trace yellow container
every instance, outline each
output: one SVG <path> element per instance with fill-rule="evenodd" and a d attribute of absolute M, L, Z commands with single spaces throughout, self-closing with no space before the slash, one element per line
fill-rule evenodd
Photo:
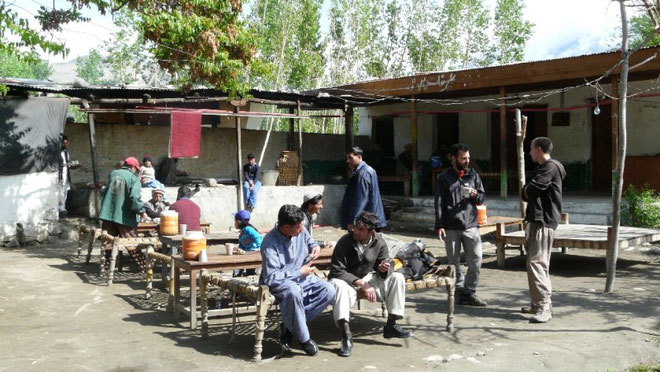
<path fill-rule="evenodd" d="M 482 225 L 487 223 L 487 207 L 484 205 L 477 205 L 477 211 L 478 225 Z"/>
<path fill-rule="evenodd" d="M 206 239 L 201 231 L 187 231 L 183 239 L 183 255 L 185 260 L 197 260 L 199 255 L 202 250 L 206 250 Z"/>
<path fill-rule="evenodd" d="M 178 214 L 176 211 L 168 210 L 161 212 L 160 219 L 160 234 L 164 236 L 170 236 L 179 234 Z"/>

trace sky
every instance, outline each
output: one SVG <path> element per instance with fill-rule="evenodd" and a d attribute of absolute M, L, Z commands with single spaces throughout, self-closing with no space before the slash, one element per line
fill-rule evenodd
<path fill-rule="evenodd" d="M 525 61 L 540 60 L 602 52 L 611 50 L 616 44 L 620 28 L 619 10 L 618 3 L 607 0 L 525 0 L 524 17 L 534 24 L 533 35 L 527 43 L 525 50 Z M 68 61 L 88 54 L 91 48 L 103 48 L 103 42 L 109 38 L 115 27 L 110 16 L 102 16 L 96 11 L 86 10 L 82 13 L 92 19 L 90 23 L 75 23 L 64 26 L 64 31 L 55 35 L 56 39 L 64 40 L 70 50 L 68 57 L 52 56 L 44 56 L 51 64 Z M 53 4 L 50 0 L 22 0 L 14 2 L 13 8 L 22 17 L 32 20 L 37 25 L 33 17 L 41 5 Z M 497 0 L 486 0 L 489 7 L 493 9 Z M 69 4 L 62 0 L 56 0 L 57 6 Z M 323 14 L 327 14 L 328 7 L 324 5 Z M 322 28 L 326 22 L 322 22 Z"/>

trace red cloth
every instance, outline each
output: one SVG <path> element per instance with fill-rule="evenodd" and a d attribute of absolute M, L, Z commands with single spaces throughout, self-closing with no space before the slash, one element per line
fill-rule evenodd
<path fill-rule="evenodd" d="M 202 114 L 199 112 L 171 111 L 171 129 L 169 145 L 169 158 L 199 157 L 200 153 L 201 125 Z"/>
<path fill-rule="evenodd" d="M 169 207 L 169 210 L 175 210 L 178 214 L 178 224 L 186 224 L 186 231 L 199 231 L 202 229 L 200 227 L 201 211 L 200 207 L 193 201 L 187 198 L 180 199 Z"/>

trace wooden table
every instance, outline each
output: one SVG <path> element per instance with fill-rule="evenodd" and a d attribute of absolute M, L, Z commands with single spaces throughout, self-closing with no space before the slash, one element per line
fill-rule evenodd
<path fill-rule="evenodd" d="M 159 226 L 157 223 L 153 222 L 139 222 L 137 228 L 137 233 L 144 233 L 149 232 L 154 230 L 158 230 Z M 202 232 L 207 233 L 211 233 L 211 229 L 210 228 L 211 223 L 207 222 L 200 222 L 200 228 Z"/>
<path fill-rule="evenodd" d="M 261 254 L 258 252 L 248 252 L 244 255 L 208 254 L 208 261 L 204 262 L 184 260 L 182 256 L 176 255 L 172 257 L 173 277 L 173 285 L 174 289 L 173 300 L 173 310 L 176 318 L 180 311 L 190 316 L 190 329 L 196 329 L 197 321 L 201 314 L 197 310 L 197 282 L 198 274 L 201 270 L 216 271 L 232 271 L 236 269 L 252 269 L 261 267 Z M 180 302 L 180 277 L 181 271 L 190 273 L 190 302 L 188 307 Z M 325 264 L 330 263 L 332 255 L 333 249 L 329 248 L 322 248 L 319 256 L 314 262 L 314 264 Z"/>
<path fill-rule="evenodd" d="M 568 248 L 604 249 L 608 248 L 611 235 L 611 226 L 601 225 L 560 224 L 555 231 L 553 247 Z M 624 248 L 640 244 L 647 242 L 651 242 L 660 240 L 660 230 L 652 229 L 629 227 L 620 226 L 619 247 Z M 526 244 L 525 231 L 518 231 L 510 233 L 505 233 L 503 225 L 497 227 L 497 263 L 499 268 L 504 268 L 505 254 L 505 250 L 512 246 L 517 246 L 521 247 Z"/>
<path fill-rule="evenodd" d="M 498 224 L 504 224 L 504 226 L 519 226 L 519 230 L 523 230 L 523 223 L 524 219 L 519 217 L 487 216 L 487 223 L 478 225 L 479 235 L 485 235 L 496 231 Z"/>

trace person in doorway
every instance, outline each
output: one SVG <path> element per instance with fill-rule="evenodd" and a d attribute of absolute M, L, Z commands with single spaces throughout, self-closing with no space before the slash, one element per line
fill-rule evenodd
<path fill-rule="evenodd" d="M 306 354 L 312 356 L 316 355 L 319 350 L 317 344 L 311 339 L 307 323 L 320 314 L 334 300 L 335 294 L 334 288 L 328 283 L 313 275 L 314 269 L 311 262 L 317 258 L 320 252 L 320 248 L 314 241 L 304 227 L 304 213 L 295 205 L 283 205 L 278 212 L 278 224 L 264 238 L 261 246 L 262 264 L 262 271 L 260 275 L 259 284 L 268 286 L 272 294 L 279 302 L 282 316 L 281 333 L 280 340 L 283 352 L 290 351 L 292 342 L 294 338 L 300 342 Z"/>
<path fill-rule="evenodd" d="M 68 137 L 63 134 L 61 142 L 61 148 L 59 165 L 58 170 L 59 201 L 59 213 L 61 218 L 67 215 L 66 204 L 67 195 L 70 188 L 70 184 L 71 180 L 70 175 L 70 162 L 68 148 Z"/>
<path fill-rule="evenodd" d="M 485 193 L 482 182 L 479 176 L 470 166 L 470 153 L 467 145 L 459 143 L 451 146 L 450 151 L 452 166 L 438 175 L 435 193 L 435 226 L 439 239 L 444 240 L 449 263 L 454 265 L 456 269 L 456 287 L 455 291 L 457 304 L 472 306 L 487 306 L 486 302 L 478 297 L 476 293 L 482 259 L 482 244 L 478 229 L 477 204 L 483 204 L 485 197 Z M 460 264 L 461 246 L 464 250 L 468 268 L 467 275 L 463 275 Z"/>
<path fill-rule="evenodd" d="M 243 184 L 243 188 L 244 200 L 247 210 L 252 211 L 256 206 L 258 193 L 261 186 L 261 183 L 259 179 L 260 175 L 260 168 L 256 161 L 255 155 L 252 153 L 247 154 L 248 163 L 243 166 L 243 175 L 244 179 Z"/>
<path fill-rule="evenodd" d="M 179 188 L 177 194 L 177 201 L 171 205 L 170 204 L 169 210 L 175 210 L 178 214 L 178 220 L 179 224 L 186 224 L 186 231 L 200 231 L 201 209 L 195 202 L 191 200 L 193 192 L 189 187 L 184 185 Z"/>
<path fill-rule="evenodd" d="M 553 244 L 555 231 L 561 218 L 562 208 L 562 184 L 567 172 L 561 163 L 551 158 L 553 146 L 552 141 L 546 137 L 538 137 L 532 140 L 529 153 L 533 162 L 540 164 L 534 171 L 529 182 L 523 187 L 521 196 L 523 200 L 528 202 L 525 215 L 527 223 L 526 232 L 527 246 L 527 274 L 531 300 L 531 305 L 522 307 L 521 312 L 533 314 L 530 323 L 547 323 L 552 317 L 552 304 L 551 300 L 552 288 L 549 273 L 551 250 Z"/>
<path fill-rule="evenodd" d="M 404 151 L 400 154 L 399 154 L 395 168 L 395 174 L 398 176 L 404 176 L 409 178 L 411 184 L 413 184 L 413 172 L 412 174 L 413 166 L 413 145 L 409 143 L 404 146 Z M 418 185 L 421 190 L 421 183 L 419 182 L 421 178 L 422 172 L 421 168 L 418 163 L 417 171 L 418 177 Z"/>
<path fill-rule="evenodd" d="M 300 208 L 304 213 L 305 217 L 305 227 L 309 234 L 313 237 L 314 221 L 315 219 L 320 213 L 323 208 L 323 198 L 322 194 L 313 193 L 309 194 L 304 194 L 303 202 Z M 333 242 L 329 241 L 316 240 L 316 242 L 320 247 L 325 248 L 333 248 Z"/>
<path fill-rule="evenodd" d="M 390 271 L 391 261 L 388 254 L 388 247 L 381 234 L 376 233 L 379 219 L 376 215 L 368 212 L 362 212 L 356 219 L 353 231 L 340 238 L 333 252 L 331 267 L 329 278 L 336 292 L 333 310 L 334 321 L 342 333 L 342 340 L 339 355 L 347 357 L 352 354 L 353 340 L 349 326 L 350 308 L 356 303 L 358 291 L 362 292 L 370 302 L 385 301 L 389 316 L 382 335 L 386 338 L 405 338 L 410 337 L 411 333 L 402 329 L 395 321 L 403 318 L 405 305 L 405 279 L 402 274 Z"/>
<path fill-rule="evenodd" d="M 141 199 L 141 186 L 138 176 L 140 172 L 140 166 L 138 160 L 133 157 L 127 157 L 122 168 L 110 172 L 108 185 L 105 191 L 98 218 L 102 221 L 102 230 L 107 231 L 110 235 L 125 238 L 137 237 L 137 225 L 140 220 L 145 221 L 148 219 L 144 203 Z M 136 263 L 140 271 L 144 270 L 145 266 L 144 255 L 138 250 L 129 250 L 128 252 Z M 110 254 L 110 250 L 106 250 L 106 254 Z M 106 260 L 106 264 L 110 264 L 110 260 Z"/>
<path fill-rule="evenodd" d="M 379 217 L 379 228 L 384 228 L 387 224 L 379 188 L 376 171 L 363 160 L 363 150 L 359 147 L 353 147 L 346 155 L 346 161 L 353 172 L 346 188 L 342 203 L 341 220 L 341 227 L 349 231 L 353 231 L 353 226 L 355 219 L 361 212 L 366 211 L 374 214 Z"/>
<path fill-rule="evenodd" d="M 246 210 L 241 210 L 234 214 L 234 227 L 240 230 L 238 241 L 239 241 L 238 247 L 244 251 L 249 252 L 253 252 L 260 251 L 262 241 L 262 237 L 254 226 L 250 224 L 250 212 Z M 257 273 L 256 269 L 239 269 L 234 271 L 232 276 L 236 277 L 246 275 L 254 275 Z"/>

